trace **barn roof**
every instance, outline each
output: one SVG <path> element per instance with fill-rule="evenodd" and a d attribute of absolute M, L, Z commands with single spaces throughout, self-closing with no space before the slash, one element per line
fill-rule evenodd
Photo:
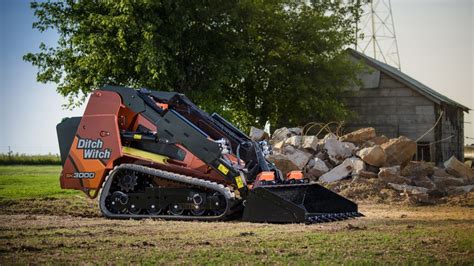
<path fill-rule="evenodd" d="M 441 94 L 418 81 L 397 69 L 389 65 L 379 61 L 359 52 L 350 48 L 346 50 L 353 56 L 358 59 L 362 60 L 370 66 L 384 73 L 398 81 L 413 89 L 426 97 L 437 103 L 443 103 L 455 106 L 462 109 L 463 111 L 467 112 L 471 109 Z"/>

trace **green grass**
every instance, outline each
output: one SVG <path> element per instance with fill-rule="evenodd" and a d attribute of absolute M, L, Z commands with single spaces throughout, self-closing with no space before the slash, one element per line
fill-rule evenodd
<path fill-rule="evenodd" d="M 8 154 L 0 153 L 0 165 L 60 165 L 61 161 L 59 155 L 50 154 L 46 155 L 35 155 L 17 154 L 19 153 L 13 154 Z"/>
<path fill-rule="evenodd" d="M 9 199 L 40 198 L 49 197 L 56 198 L 74 195 L 80 193 L 72 190 L 64 190 L 60 188 L 59 175 L 61 170 L 61 166 L 25 166 L 0 166 L 0 199 Z"/>

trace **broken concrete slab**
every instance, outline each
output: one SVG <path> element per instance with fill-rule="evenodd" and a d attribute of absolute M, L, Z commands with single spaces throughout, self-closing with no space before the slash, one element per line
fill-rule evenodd
<path fill-rule="evenodd" d="M 446 172 L 453 175 L 457 177 L 466 178 L 471 181 L 472 180 L 474 180 L 474 171 L 465 164 L 461 162 L 454 156 L 451 157 L 451 158 L 444 163 L 445 169 L 446 167 Z"/>
<path fill-rule="evenodd" d="M 342 163 L 320 177 L 319 181 L 327 183 L 330 183 L 335 181 L 340 180 L 351 175 L 356 175 L 360 173 L 360 171 L 364 170 L 364 165 L 363 161 L 355 157 L 351 157 L 353 158 L 348 158 L 343 161 Z"/>
<path fill-rule="evenodd" d="M 273 133 L 269 142 L 272 144 L 279 143 L 277 142 L 283 141 L 292 136 L 292 134 L 288 128 L 284 127 L 282 128 L 276 129 Z"/>
<path fill-rule="evenodd" d="M 319 151 L 319 141 L 317 137 L 315 136 L 303 136 L 302 139 L 301 147 L 308 150 L 312 152 L 316 152 Z"/>
<path fill-rule="evenodd" d="M 252 126 L 250 129 L 249 137 L 254 141 L 261 141 L 269 138 L 269 137 L 268 133 L 263 130 Z"/>
<path fill-rule="evenodd" d="M 353 167 L 352 162 L 353 161 L 345 159 L 344 162 L 339 165 L 328 172 L 322 175 L 319 179 L 319 181 L 327 183 L 330 183 L 335 181 L 340 180 L 348 176 L 352 173 Z"/>
<path fill-rule="evenodd" d="M 272 149 L 276 151 L 278 151 L 282 149 L 284 145 L 284 141 L 280 141 L 272 145 Z"/>
<path fill-rule="evenodd" d="M 300 148 L 302 143 L 302 136 L 299 136 L 295 135 L 288 138 L 284 141 L 284 143 L 292 146 L 296 148 Z"/>
<path fill-rule="evenodd" d="M 270 155 L 266 158 L 271 162 L 274 163 L 278 169 L 279 169 L 285 174 L 291 171 L 298 170 L 302 170 L 305 166 L 311 157 L 311 154 L 300 150 L 294 149 L 293 153 L 289 153 L 285 154 L 277 153 Z M 292 146 L 287 146 L 290 147 Z"/>
<path fill-rule="evenodd" d="M 346 159 L 347 160 L 351 160 L 353 166 L 352 175 L 354 176 L 359 175 L 361 171 L 365 170 L 365 164 L 361 159 L 354 157 Z"/>
<path fill-rule="evenodd" d="M 367 128 L 363 128 L 349 133 L 344 135 L 340 138 L 341 141 L 346 142 L 358 143 L 362 143 L 375 137 L 376 137 L 375 129 L 371 127 Z"/>
<path fill-rule="evenodd" d="M 320 176 L 326 173 L 330 170 L 324 161 L 316 157 L 314 158 L 309 160 L 305 170 L 306 170 L 306 175 L 312 180 L 317 181 Z"/>
<path fill-rule="evenodd" d="M 325 140 L 324 148 L 327 152 L 328 155 L 331 160 L 332 161 L 337 164 L 344 160 L 345 159 L 351 156 L 356 149 L 356 147 L 353 143 L 347 142 L 341 142 L 336 139 L 332 138 L 329 138 Z"/>
<path fill-rule="evenodd" d="M 416 142 L 403 136 L 397 138 L 391 139 L 386 143 L 382 144 L 381 147 L 384 151 L 386 155 L 386 161 L 385 165 L 388 166 L 399 165 L 403 165 L 407 163 L 412 159 L 416 152 L 417 147 Z"/>
<path fill-rule="evenodd" d="M 379 179 L 380 179 L 386 183 L 406 184 L 410 184 L 410 179 L 406 178 L 407 177 L 400 176 L 400 166 L 393 166 L 391 167 L 384 167 L 380 168 L 380 170 L 378 174 Z"/>
<path fill-rule="evenodd" d="M 370 165 L 378 167 L 382 166 L 385 163 L 386 157 L 384 150 L 378 145 L 375 145 L 375 146 L 364 148 L 360 150 L 357 154 L 364 162 Z"/>
<path fill-rule="evenodd" d="M 431 176 L 434 174 L 434 170 L 435 164 L 431 162 L 417 161 L 410 161 L 401 171 L 401 175 L 407 177 L 414 177 Z"/>
<path fill-rule="evenodd" d="M 429 189 L 422 187 L 408 185 L 404 184 L 388 183 L 389 186 L 398 191 L 399 191 L 411 194 L 427 194 L 429 190 Z"/>

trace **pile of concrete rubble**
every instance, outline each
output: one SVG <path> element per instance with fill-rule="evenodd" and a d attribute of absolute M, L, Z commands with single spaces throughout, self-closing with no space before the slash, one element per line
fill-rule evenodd
<path fill-rule="evenodd" d="M 301 128 L 284 128 L 276 129 L 271 138 L 263 131 L 256 128 L 251 128 L 250 137 L 254 140 L 259 141 L 267 139 L 273 147 L 273 153 L 266 158 L 275 164 L 284 174 L 293 170 L 302 170 L 306 177 L 350 198 L 360 200 L 374 200 L 378 202 L 408 201 L 412 203 L 439 203 L 443 197 L 466 194 L 474 190 L 474 172 L 468 165 L 461 162 L 454 157 L 445 162 L 443 168 L 436 167 L 434 163 L 421 161 L 412 161 L 417 149 L 416 142 L 403 136 L 391 139 L 384 136 L 377 136 L 374 128 L 364 128 L 339 137 L 332 133 L 327 134 L 323 139 L 315 136 L 304 135 Z"/>

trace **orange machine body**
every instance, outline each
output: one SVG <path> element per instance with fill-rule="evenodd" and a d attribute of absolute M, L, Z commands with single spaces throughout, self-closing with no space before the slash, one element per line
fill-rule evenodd
<path fill-rule="evenodd" d="M 211 221 L 239 217 L 246 221 L 259 222 L 311 223 L 345 219 L 359 216 L 356 204 L 315 183 L 310 183 L 300 171 L 291 171 L 285 175 L 266 158 L 271 152 L 271 146 L 265 141 L 255 141 L 217 113 L 209 114 L 203 111 L 184 95 L 176 92 L 153 91 L 106 85 L 91 94 L 83 117 L 64 118 L 56 127 L 63 170 L 60 175 L 61 188 L 81 190 L 90 198 L 99 197 L 99 208 L 105 217 L 122 219 L 149 218 Z"/>
<path fill-rule="evenodd" d="M 227 183 L 222 176 L 180 145 L 174 144 L 186 153 L 183 160 L 175 160 L 145 152 L 137 152 L 137 150 L 124 148 L 127 144 L 122 142 L 120 135 L 120 130 L 136 130 L 140 126 L 145 127 L 151 131 L 156 131 L 156 126 L 140 114 L 135 113 L 124 105 L 119 94 L 114 92 L 97 90 L 91 95 L 84 114 L 82 117 L 71 145 L 60 176 L 60 183 L 62 188 L 83 190 L 89 197 L 95 197 L 109 171 L 122 162 L 133 163 L 140 160 L 140 164 L 184 174 L 196 176 L 221 183 Z M 237 161 L 234 156 L 228 155 L 230 160 Z M 167 104 L 159 104 L 160 107 L 167 107 Z"/>

